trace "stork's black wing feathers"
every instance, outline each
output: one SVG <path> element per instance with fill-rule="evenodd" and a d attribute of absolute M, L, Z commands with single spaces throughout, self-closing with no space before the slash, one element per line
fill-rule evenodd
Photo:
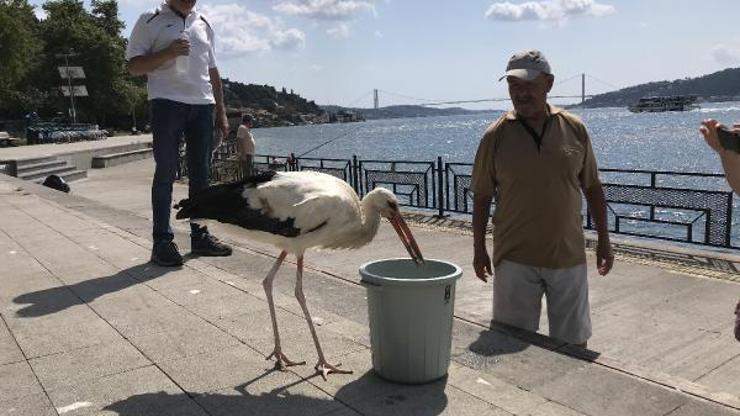
<path fill-rule="evenodd" d="M 273 171 L 267 171 L 238 182 L 215 185 L 202 190 L 190 198 L 181 200 L 174 208 L 180 208 L 176 215 L 176 219 L 212 219 L 220 222 L 232 224 L 248 229 L 262 231 L 287 237 L 295 237 L 300 235 L 300 230 L 294 227 L 295 218 L 289 218 L 282 220 L 265 215 L 261 210 L 251 209 L 242 194 L 245 189 L 269 181 L 277 174 Z"/>

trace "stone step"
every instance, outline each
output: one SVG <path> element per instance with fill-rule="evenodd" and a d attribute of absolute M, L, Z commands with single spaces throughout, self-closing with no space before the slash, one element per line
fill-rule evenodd
<path fill-rule="evenodd" d="M 143 149 L 139 149 L 128 151 L 97 156 L 92 157 L 91 168 L 105 168 L 123 164 L 135 161 L 152 157 L 153 152 L 153 148 L 145 148 Z"/>
<path fill-rule="evenodd" d="M 46 162 L 55 161 L 58 159 L 54 156 L 47 156 L 43 157 L 39 157 L 31 158 L 16 160 L 15 162 L 18 169 L 24 166 L 37 164 Z"/>
<path fill-rule="evenodd" d="M 44 179 L 49 175 L 56 174 L 62 176 L 73 171 L 77 171 L 77 168 L 65 162 L 64 166 L 59 166 L 55 167 L 40 169 L 20 174 L 17 177 L 21 179 L 28 180 Z"/>
<path fill-rule="evenodd" d="M 67 165 L 68 163 L 63 160 L 59 160 L 53 159 L 51 160 L 43 161 L 36 163 L 19 165 L 16 167 L 18 176 L 35 171 L 49 168 L 60 167 Z"/>
<path fill-rule="evenodd" d="M 52 173 L 61 177 L 68 183 L 81 179 L 87 178 L 87 170 L 72 170 L 62 173 Z M 48 175 L 43 177 L 34 179 L 32 181 L 38 184 L 42 184 Z"/>

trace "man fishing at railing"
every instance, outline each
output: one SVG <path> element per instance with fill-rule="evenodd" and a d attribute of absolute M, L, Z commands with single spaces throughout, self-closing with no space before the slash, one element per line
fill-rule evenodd
<path fill-rule="evenodd" d="M 700 131 L 708 145 L 719 155 L 725 174 L 726 179 L 731 188 L 736 194 L 740 194 L 740 123 L 735 123 L 732 128 L 726 127 L 716 120 L 712 119 L 703 120 Z M 734 333 L 737 340 L 740 341 L 740 299 L 735 309 L 736 315 Z M 720 135 L 724 135 L 724 140 L 720 140 Z"/>
<path fill-rule="evenodd" d="M 607 227 L 606 204 L 592 147 L 584 125 L 577 117 L 547 103 L 547 96 L 553 85 L 554 79 L 547 61 L 540 51 L 526 50 L 514 55 L 509 61 L 505 75 L 514 110 L 507 113 L 489 127 L 481 141 L 475 160 L 470 188 L 474 194 L 473 228 L 474 234 L 474 267 L 477 277 L 485 282 L 492 273 L 485 237 L 492 198 L 496 196 L 493 265 L 495 271 L 493 321 L 532 331 L 538 331 L 543 293 L 547 298 L 550 336 L 585 348 L 591 333 L 591 325 L 584 237 L 581 216 L 581 192 L 585 197 L 593 216 L 598 236 L 596 263 L 599 275 L 606 275 L 612 269 L 613 257 Z"/>

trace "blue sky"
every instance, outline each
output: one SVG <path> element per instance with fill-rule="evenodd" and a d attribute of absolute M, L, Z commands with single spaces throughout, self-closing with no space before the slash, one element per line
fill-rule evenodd
<path fill-rule="evenodd" d="M 737 0 L 550 0 L 540 1 L 434 0 L 198 0 L 197 6 L 209 17 L 217 33 L 219 65 L 222 76 L 243 82 L 285 87 L 319 103 L 371 107 L 373 87 L 381 90 L 381 105 L 420 103 L 408 97 L 448 100 L 506 97 L 505 84 L 497 82 L 511 53 L 523 48 L 539 48 L 548 57 L 556 77 L 555 94 L 580 94 L 580 78 L 558 84 L 562 80 L 584 73 L 588 74 L 587 89 L 590 94 L 645 82 L 698 76 L 729 67 L 740 67 L 740 33 L 736 30 L 740 4 Z M 119 0 L 121 16 L 126 23 L 126 36 L 141 12 L 158 4 L 159 0 Z M 468 105 L 472 108 L 505 108 L 509 103 Z"/>

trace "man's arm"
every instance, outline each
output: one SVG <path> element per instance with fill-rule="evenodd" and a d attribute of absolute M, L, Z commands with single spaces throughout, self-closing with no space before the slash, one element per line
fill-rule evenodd
<path fill-rule="evenodd" d="M 472 221 L 474 244 L 474 255 L 473 264 L 476 275 L 482 281 L 487 282 L 488 276 L 493 275 L 492 271 L 491 260 L 488 253 L 486 245 L 486 230 L 490 216 L 490 208 L 492 200 L 492 196 L 474 194 L 473 216 Z"/>
<path fill-rule="evenodd" d="M 598 239 L 596 254 L 597 258 L 597 268 L 600 275 L 606 275 L 612 268 L 614 259 L 611 247 L 608 230 L 606 204 L 602 186 L 599 181 L 589 188 L 583 190 L 588 205 L 593 217 Z"/>
<path fill-rule="evenodd" d="M 168 61 L 178 57 L 188 55 L 190 50 L 190 44 L 188 40 L 184 39 L 177 39 L 168 46 L 160 51 L 147 55 L 142 55 L 131 58 L 127 65 L 128 72 L 134 76 L 144 75 L 155 70 Z"/>
<path fill-rule="evenodd" d="M 229 130 L 229 126 L 224 103 L 222 83 L 218 69 L 214 67 L 209 69 L 210 82 L 211 84 L 215 100 L 216 118 L 216 126 L 222 132 L 222 137 L 227 137 Z"/>
<path fill-rule="evenodd" d="M 740 194 L 740 153 L 725 149 L 722 149 L 719 153 L 723 168 L 725 172 L 726 180 L 735 193 Z"/>

